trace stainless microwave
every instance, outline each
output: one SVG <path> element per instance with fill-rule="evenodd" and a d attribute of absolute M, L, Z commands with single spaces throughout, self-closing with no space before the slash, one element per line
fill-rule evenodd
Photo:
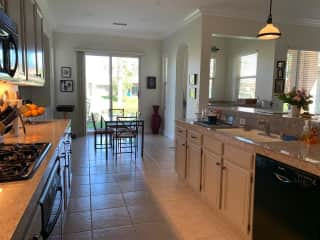
<path fill-rule="evenodd" d="M 5 14 L 4 10 L 0 10 L 0 79 L 7 79 L 12 77 L 15 75 L 18 65 L 18 39 L 17 26 L 13 20 Z"/>

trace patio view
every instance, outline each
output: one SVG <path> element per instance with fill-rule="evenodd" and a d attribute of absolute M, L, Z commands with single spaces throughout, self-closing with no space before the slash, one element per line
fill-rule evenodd
<path fill-rule="evenodd" d="M 135 116 L 138 111 L 139 72 L 139 58 L 127 57 L 116 57 L 104 56 L 86 55 L 86 84 L 87 106 L 87 131 L 93 130 L 93 125 L 91 115 L 93 113 L 98 124 L 100 124 L 101 116 L 108 116 L 110 109 L 120 108 L 125 109 L 125 116 Z"/>

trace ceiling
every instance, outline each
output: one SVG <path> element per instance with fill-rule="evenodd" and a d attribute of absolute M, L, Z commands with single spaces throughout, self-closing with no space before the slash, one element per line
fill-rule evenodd
<path fill-rule="evenodd" d="M 89 0 L 46 0 L 52 18 L 56 27 L 56 31 L 66 32 L 107 33 L 114 33 L 122 35 L 137 36 L 160 39 L 177 29 L 198 9 L 205 14 L 230 17 L 236 17 L 261 21 L 265 21 L 268 14 L 268 0 Z M 298 0 L 274 0 L 273 12 L 274 22 L 278 22 L 320 26 L 320 0 L 310 0 L 306 1 Z M 115 22 L 121 22 L 129 24 L 125 27 L 111 25 Z"/>

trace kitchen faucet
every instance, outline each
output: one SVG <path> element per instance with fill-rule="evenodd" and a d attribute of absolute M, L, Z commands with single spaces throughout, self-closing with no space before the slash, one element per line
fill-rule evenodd
<path fill-rule="evenodd" d="M 259 121 L 258 119 L 258 124 L 259 126 L 263 125 L 264 127 L 264 132 L 266 136 L 270 136 L 270 122 L 268 120 L 264 119 L 260 119 Z"/>

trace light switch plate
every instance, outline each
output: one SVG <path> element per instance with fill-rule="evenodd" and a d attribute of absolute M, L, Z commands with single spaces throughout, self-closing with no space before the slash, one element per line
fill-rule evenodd
<path fill-rule="evenodd" d="M 242 126 L 246 125 L 246 119 L 242 118 L 240 118 L 240 125 Z"/>

